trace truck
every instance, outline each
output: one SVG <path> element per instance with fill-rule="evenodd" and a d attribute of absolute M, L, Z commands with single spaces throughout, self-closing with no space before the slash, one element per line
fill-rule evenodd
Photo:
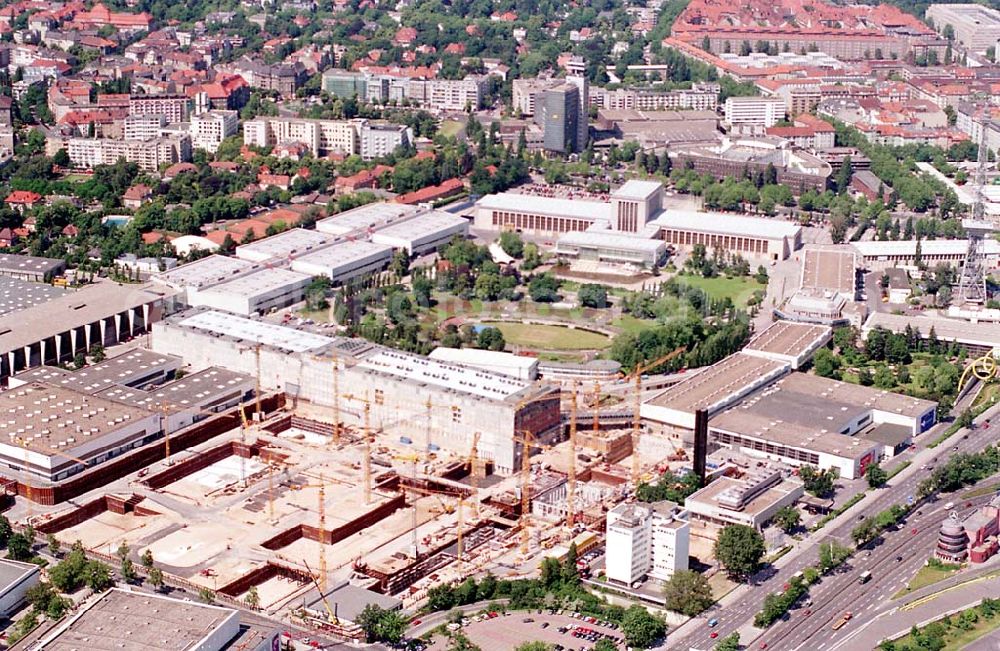
<path fill-rule="evenodd" d="M 847 624 L 847 623 L 853 616 L 851 612 L 845 612 L 843 616 L 837 621 L 832 625 L 832 630 L 838 630 Z"/>
<path fill-rule="evenodd" d="M 858 584 L 864 584 L 871 580 L 872 576 L 871 571 L 865 570 L 859 575 L 858 580 Z"/>

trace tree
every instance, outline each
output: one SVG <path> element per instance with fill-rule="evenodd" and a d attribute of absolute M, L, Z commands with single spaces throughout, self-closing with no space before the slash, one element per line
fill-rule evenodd
<path fill-rule="evenodd" d="M 674 573 L 664 587 L 665 607 L 670 610 L 691 617 L 696 616 L 710 607 L 714 602 L 710 585 L 703 575 L 697 572 L 689 570 L 679 570 Z"/>
<path fill-rule="evenodd" d="M 757 571 L 765 551 L 764 540 L 760 533 L 751 527 L 744 525 L 729 525 L 724 528 L 715 544 L 714 551 L 716 558 L 731 577 L 738 580 L 747 578 Z"/>
<path fill-rule="evenodd" d="M 148 547 L 141 556 L 141 562 L 143 566 L 147 569 L 151 569 L 154 565 L 154 558 L 151 551 Z"/>
<path fill-rule="evenodd" d="M 7 546 L 9 540 L 13 533 L 13 530 L 8 519 L 4 516 L 0 516 L 0 546 Z"/>
<path fill-rule="evenodd" d="M 406 276 L 409 272 L 409 265 L 410 261 L 406 250 L 400 248 L 394 255 L 390 265 L 390 269 L 395 276 L 400 279 Z"/>
<path fill-rule="evenodd" d="M 94 363 L 99 363 L 104 360 L 106 356 L 105 354 L 104 347 L 100 344 L 95 343 L 91 347 L 89 351 L 89 355 Z"/>
<path fill-rule="evenodd" d="M 607 297 L 607 289 L 604 285 L 598 284 L 583 284 L 578 291 L 578 295 L 581 305 L 592 308 L 606 308 L 608 304 Z"/>
<path fill-rule="evenodd" d="M 56 556 L 60 553 L 61 547 L 59 542 L 55 535 L 51 533 L 47 535 L 47 544 L 48 550 L 51 555 Z"/>
<path fill-rule="evenodd" d="M 621 628 L 628 646 L 635 648 L 649 648 L 666 634 L 666 626 L 663 620 L 650 614 L 643 606 L 633 605 L 626 610 L 622 620 Z"/>
<path fill-rule="evenodd" d="M 524 243 L 521 237 L 518 233 L 511 231 L 507 231 L 500 234 L 499 243 L 504 252 L 514 258 L 521 258 L 524 252 Z"/>
<path fill-rule="evenodd" d="M 846 156 L 842 162 L 841 168 L 837 174 L 836 181 L 837 192 L 842 194 L 846 192 L 850 184 L 853 174 L 853 168 L 852 161 L 850 156 Z"/>
<path fill-rule="evenodd" d="M 786 505 L 777 511 L 772 520 L 786 533 L 790 533 L 798 527 L 801 521 L 801 514 L 794 506 Z"/>
<path fill-rule="evenodd" d="M 740 636 L 739 632 L 735 632 L 719 641 L 715 648 L 715 651 L 740 651 Z"/>
<path fill-rule="evenodd" d="M 378 642 L 386 642 L 393 645 L 398 644 L 402 639 L 408 624 L 407 620 L 398 612 L 385 609 L 375 604 L 368 604 L 358 616 L 357 623 L 365 633 L 367 641 L 371 643 Z"/>
<path fill-rule="evenodd" d="M 256 586 L 251 586 L 247 592 L 244 600 L 247 606 L 252 610 L 257 610 L 260 605 L 260 597 Z"/>
<path fill-rule="evenodd" d="M 84 575 L 86 584 L 93 592 L 100 592 L 114 585 L 114 580 L 112 579 L 111 570 L 107 565 L 99 561 L 89 561 L 86 566 Z"/>
<path fill-rule="evenodd" d="M 823 498 L 829 497 L 834 492 L 834 481 L 835 475 L 833 469 L 821 470 L 809 465 L 804 465 L 799 470 L 799 474 L 804 484 L 805 490 L 816 497 Z"/>
<path fill-rule="evenodd" d="M 330 287 L 330 279 L 325 276 L 318 276 L 313 278 L 305 290 L 306 308 L 312 311 L 324 310 L 328 308 L 327 292 Z"/>
<path fill-rule="evenodd" d="M 819 557 L 819 567 L 821 572 L 825 573 L 839 566 L 852 554 L 850 549 L 835 542 L 825 542 L 820 546 Z"/>
<path fill-rule="evenodd" d="M 478 348 L 494 351 L 503 351 L 506 345 L 504 335 L 498 328 L 492 327 L 483 327 L 478 334 L 476 344 Z"/>
<path fill-rule="evenodd" d="M 529 294 L 534 302 L 556 302 L 559 298 L 558 291 L 560 283 L 558 279 L 551 273 L 546 273 L 534 277 L 529 283 L 528 288 Z"/>
<path fill-rule="evenodd" d="M 617 646 L 612 642 L 605 638 L 601 638 L 603 639 L 598 640 L 592 648 L 592 651 L 617 651 Z"/>
<path fill-rule="evenodd" d="M 155 590 L 159 591 L 164 584 L 164 578 L 162 570 L 156 567 L 151 567 L 148 572 L 148 580 Z"/>
<path fill-rule="evenodd" d="M 866 468 L 865 476 L 868 483 L 871 488 L 879 488 L 885 485 L 888 479 L 888 473 L 877 464 L 873 463 Z"/>
<path fill-rule="evenodd" d="M 552 651 L 553 646 L 540 641 L 524 642 L 517 646 L 514 651 Z"/>
<path fill-rule="evenodd" d="M 836 378 L 839 374 L 840 360 L 832 351 L 825 347 L 817 350 L 813 359 L 813 365 L 816 375 L 828 378 Z"/>
<path fill-rule="evenodd" d="M 204 603 L 209 604 L 213 604 L 215 597 L 215 593 L 209 588 L 205 587 L 200 589 L 198 595 L 199 599 Z"/>
<path fill-rule="evenodd" d="M 129 558 L 125 557 L 121 562 L 120 572 L 123 580 L 127 583 L 134 583 L 138 578 L 137 572 L 136 572 L 133 561 Z"/>
<path fill-rule="evenodd" d="M 15 533 L 9 538 L 7 546 L 9 559 L 17 561 L 28 561 L 32 555 L 30 542 L 27 537 L 20 533 Z"/>

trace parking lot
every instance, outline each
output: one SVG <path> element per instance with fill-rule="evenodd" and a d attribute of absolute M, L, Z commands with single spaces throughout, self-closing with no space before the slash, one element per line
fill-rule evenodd
<path fill-rule="evenodd" d="M 517 611 L 478 621 L 471 621 L 460 630 L 474 643 L 484 649 L 511 649 L 525 642 L 540 641 L 551 645 L 558 651 L 583 651 L 592 648 L 600 636 L 607 636 L 615 642 L 618 648 L 625 649 L 621 630 L 596 623 L 589 623 L 565 613 L 561 615 L 544 610 L 540 613 L 536 611 Z M 430 651 L 441 651 L 447 648 L 446 640 L 438 636 L 430 647 Z M 585 635 L 579 629 L 586 629 L 593 632 Z"/>

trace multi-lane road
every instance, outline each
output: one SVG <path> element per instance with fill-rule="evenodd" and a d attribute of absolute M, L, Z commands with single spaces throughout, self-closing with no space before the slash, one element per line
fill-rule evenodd
<path fill-rule="evenodd" d="M 875 614 L 875 604 L 893 595 L 928 558 L 944 515 L 943 506 L 946 498 L 922 506 L 909 516 L 901 529 L 884 534 L 882 543 L 871 550 L 871 557 L 866 550 L 859 551 L 841 572 L 825 578 L 811 589 L 812 614 L 805 616 L 805 606 L 794 610 L 789 619 L 774 625 L 753 642 L 756 649 L 764 642 L 768 648 L 783 649 L 811 648 L 820 651 L 831 648 L 843 634 Z M 946 444 L 934 449 L 923 447 L 941 433 L 939 428 L 922 436 L 918 451 L 911 457 L 913 464 L 897 476 L 889 486 L 874 493 L 808 540 L 805 547 L 779 569 L 766 569 L 752 579 L 751 587 L 735 598 L 706 612 L 695 622 L 702 624 L 690 632 L 667 642 L 670 649 L 712 649 L 718 641 L 731 633 L 746 628 L 760 609 L 766 594 L 781 591 L 794 574 L 818 562 L 819 545 L 832 539 L 842 544 L 851 544 L 850 533 L 859 521 L 859 515 L 872 515 L 897 504 L 905 504 L 910 496 L 915 496 L 919 484 L 935 466 L 957 451 L 976 451 L 1000 438 L 1000 424 L 993 423 L 967 432 L 956 433 Z M 849 610 L 855 617 L 840 631 L 831 630 L 832 622 Z M 861 585 L 856 576 L 866 568 L 872 572 L 873 579 Z M 718 618 L 719 625 L 710 630 L 705 623 L 709 618 Z M 717 638 L 709 637 L 712 632 L 717 633 Z"/>

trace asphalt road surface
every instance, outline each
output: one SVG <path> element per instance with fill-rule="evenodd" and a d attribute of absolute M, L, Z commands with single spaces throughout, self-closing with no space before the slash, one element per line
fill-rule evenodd
<path fill-rule="evenodd" d="M 889 588 L 886 583 L 898 585 L 906 581 L 927 559 L 943 515 L 941 504 L 950 500 L 946 495 L 939 500 L 922 507 L 923 516 L 911 515 L 905 522 L 904 531 L 885 534 L 885 542 L 873 550 L 872 558 L 851 557 L 845 574 L 826 578 L 811 590 L 814 614 L 807 617 L 796 612 L 788 622 L 775 625 L 748 648 L 759 648 L 760 641 L 767 643 L 767 648 L 793 649 L 806 645 L 820 651 L 818 644 L 831 639 L 830 621 L 849 610 L 862 621 L 871 603 L 877 602 Z M 696 620 L 700 625 L 690 634 L 668 640 L 668 648 L 710 650 L 721 639 L 751 623 L 767 594 L 781 591 L 794 574 L 817 563 L 820 543 L 831 540 L 851 546 L 850 532 L 858 523 L 857 512 L 870 516 L 897 504 L 905 504 L 908 497 L 916 494 L 918 484 L 929 474 L 930 470 L 919 470 L 922 465 L 936 466 L 958 451 L 977 451 L 1000 438 L 1000 423 L 994 421 L 989 427 L 979 426 L 963 439 L 963 432 L 956 433 L 948 442 L 933 449 L 922 449 L 913 456 L 913 465 L 896 478 L 893 484 L 878 491 L 863 502 L 863 509 L 856 506 L 805 542 L 807 548 L 779 569 L 766 568 L 750 579 L 752 588 L 724 606 L 716 605 Z M 943 431 L 944 424 L 921 436 L 918 447 L 925 446 Z M 856 575 L 864 569 L 872 569 L 873 575 L 880 574 L 864 585 L 858 584 Z M 787 635 L 777 645 L 768 642 L 769 636 Z M 711 618 L 717 618 L 720 625 L 710 630 L 705 623 Z M 897 568 L 895 558 L 902 555 L 903 560 Z M 915 527 L 919 530 L 916 536 L 909 532 Z M 713 631 L 719 635 L 715 640 L 709 636 Z M 964 407 L 958 406 L 953 411 L 957 414 Z"/>

